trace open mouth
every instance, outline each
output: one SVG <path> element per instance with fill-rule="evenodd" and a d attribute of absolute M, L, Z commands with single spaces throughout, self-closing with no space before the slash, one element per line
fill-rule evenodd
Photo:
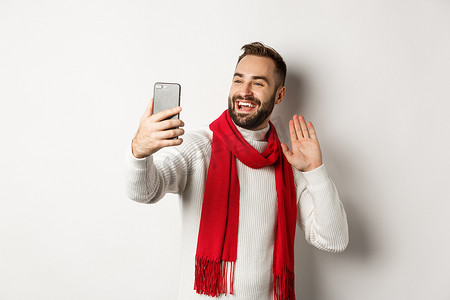
<path fill-rule="evenodd" d="M 256 103 L 244 100 L 238 100 L 237 99 L 236 104 L 237 111 L 242 112 L 250 112 L 256 109 L 257 105 Z"/>

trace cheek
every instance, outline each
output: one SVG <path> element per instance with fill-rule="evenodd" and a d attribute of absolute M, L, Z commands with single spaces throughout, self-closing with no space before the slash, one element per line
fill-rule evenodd
<path fill-rule="evenodd" d="M 260 100 L 263 102 L 267 102 L 272 100 L 272 94 L 271 94 L 267 92 L 263 92 L 265 93 L 261 93 L 258 95 Z"/>
<path fill-rule="evenodd" d="M 235 95 L 238 91 L 238 89 L 236 87 L 232 86 L 230 88 L 229 95 L 231 96 Z"/>

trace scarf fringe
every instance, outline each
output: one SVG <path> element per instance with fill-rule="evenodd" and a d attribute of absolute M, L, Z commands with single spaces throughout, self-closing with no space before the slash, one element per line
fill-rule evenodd
<path fill-rule="evenodd" d="M 295 300 L 295 280 L 294 273 L 290 271 L 286 268 L 283 273 L 284 274 L 278 275 L 274 274 L 274 278 L 273 282 L 274 286 L 274 300 Z"/>
<path fill-rule="evenodd" d="M 204 258 L 196 257 L 195 268 L 195 276 L 194 289 L 198 294 L 202 294 L 214 297 L 225 294 L 226 296 L 228 292 L 228 281 L 230 284 L 229 294 L 234 294 L 233 293 L 235 262 L 223 261 L 212 258 Z"/>

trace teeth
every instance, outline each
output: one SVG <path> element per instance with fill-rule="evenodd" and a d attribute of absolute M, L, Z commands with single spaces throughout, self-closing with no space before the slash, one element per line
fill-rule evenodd
<path fill-rule="evenodd" d="M 245 102 L 239 102 L 240 107 L 241 106 L 245 106 L 250 107 L 252 108 L 256 106 L 256 105 L 251 103 Z"/>

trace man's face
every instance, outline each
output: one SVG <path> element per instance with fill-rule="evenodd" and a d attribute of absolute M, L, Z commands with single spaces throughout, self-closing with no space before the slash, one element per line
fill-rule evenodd
<path fill-rule="evenodd" d="M 239 63 L 236 68 L 231 87 L 228 102 L 228 107 L 230 115 L 235 124 L 246 129 L 256 130 L 264 128 L 268 123 L 275 104 L 280 103 L 284 95 L 284 87 L 276 88 L 275 64 L 271 58 L 252 55 L 246 55 Z"/>

